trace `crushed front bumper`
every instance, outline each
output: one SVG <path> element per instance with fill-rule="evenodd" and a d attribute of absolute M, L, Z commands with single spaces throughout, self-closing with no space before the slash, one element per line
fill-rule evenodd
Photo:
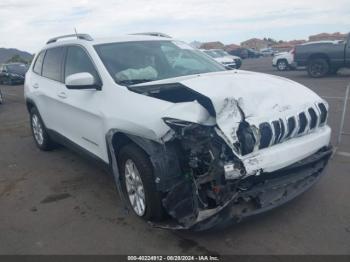
<path fill-rule="evenodd" d="M 332 147 L 325 147 L 314 154 L 298 162 L 277 171 L 269 173 L 263 173 L 258 176 L 252 176 L 242 181 L 239 192 L 235 196 L 229 203 L 212 215 L 208 217 L 190 225 L 154 225 L 158 227 L 173 229 L 190 229 L 196 231 L 203 231 L 218 226 L 222 227 L 231 224 L 237 223 L 248 217 L 262 213 L 279 206 L 293 199 L 307 190 L 319 179 L 323 172 L 332 153 Z"/>

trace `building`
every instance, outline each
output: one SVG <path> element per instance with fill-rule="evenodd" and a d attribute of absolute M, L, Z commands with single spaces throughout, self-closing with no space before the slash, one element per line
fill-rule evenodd
<path fill-rule="evenodd" d="M 347 34 L 344 34 L 337 32 L 332 34 L 326 33 L 322 33 L 314 35 L 309 36 L 309 41 L 315 41 L 332 40 L 343 40 L 347 39 Z"/>
<path fill-rule="evenodd" d="M 200 49 L 222 49 L 224 48 L 224 44 L 218 41 L 214 42 L 210 42 L 202 43 L 202 46 L 201 44 Z"/>
<path fill-rule="evenodd" d="M 242 47 L 238 46 L 240 45 L 232 44 L 228 44 L 230 45 L 226 45 L 224 48 L 225 51 L 229 52 L 233 50 L 235 50 Z"/>
<path fill-rule="evenodd" d="M 306 42 L 305 40 L 291 40 L 293 41 L 284 42 L 273 45 L 271 47 L 275 50 L 280 52 L 289 51 L 295 47 L 297 45 L 302 44 Z"/>
<path fill-rule="evenodd" d="M 267 41 L 256 38 L 252 38 L 252 39 L 247 40 L 241 43 L 241 47 L 255 49 L 255 50 L 259 50 L 265 48 L 267 48 L 269 46 L 269 42 Z"/>

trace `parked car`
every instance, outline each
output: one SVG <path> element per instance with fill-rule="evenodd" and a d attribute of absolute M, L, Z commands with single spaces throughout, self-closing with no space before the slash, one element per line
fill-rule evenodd
<path fill-rule="evenodd" d="M 24 76 L 28 69 L 28 66 L 24 64 L 20 63 L 8 63 L 10 64 L 6 64 L 0 65 L 0 84 L 12 85 L 19 84 L 23 84 L 24 82 Z"/>
<path fill-rule="evenodd" d="M 224 57 L 227 57 L 233 59 L 236 65 L 236 67 L 234 68 L 239 69 L 241 67 L 242 63 L 242 59 L 240 57 L 232 55 L 225 51 L 221 49 L 211 49 L 214 51 Z"/>
<path fill-rule="evenodd" d="M 258 58 L 264 55 L 261 54 L 261 53 L 253 49 L 248 48 L 247 50 L 248 54 L 248 58 Z"/>
<path fill-rule="evenodd" d="M 292 70 L 296 69 L 296 64 L 294 61 L 294 49 L 290 50 L 292 51 L 287 52 L 283 52 L 275 54 L 273 58 L 272 63 L 273 67 L 275 67 L 280 71 Z"/>
<path fill-rule="evenodd" d="M 245 48 L 238 48 L 233 50 L 232 50 L 228 52 L 231 55 L 237 56 L 241 58 L 241 59 L 245 59 L 248 58 L 248 50 Z"/>
<path fill-rule="evenodd" d="M 204 49 L 200 51 L 204 52 L 204 53 L 209 56 L 219 63 L 225 66 L 226 68 L 231 69 L 235 69 L 237 66 L 235 60 L 229 56 L 223 55 L 220 53 L 215 50 L 217 49 L 206 50 Z"/>
<path fill-rule="evenodd" d="M 275 52 L 274 51 L 271 47 L 267 48 L 260 49 L 260 54 L 261 52 L 262 56 L 273 56 Z"/>
<path fill-rule="evenodd" d="M 295 55 L 294 59 L 298 66 L 306 66 L 308 74 L 311 77 L 317 78 L 322 77 L 330 73 L 336 73 L 340 68 L 345 67 L 350 68 L 350 33 L 346 41 L 341 40 L 337 41 L 327 41 L 311 42 L 296 46 L 295 51 Z"/>
<path fill-rule="evenodd" d="M 271 209 L 283 204 L 299 195 L 313 185 L 321 175 L 331 154 L 330 140 L 331 130 L 327 124 L 328 104 L 314 92 L 296 82 L 267 74 L 236 70 L 228 70 L 201 52 L 178 40 L 139 35 L 132 35 L 109 39 L 94 39 L 88 35 L 78 34 L 76 39 L 71 39 L 72 35 L 53 38 L 36 55 L 26 76 L 24 93 L 34 140 L 40 150 L 51 150 L 58 143 L 71 147 L 106 165 L 114 176 L 120 197 L 137 216 L 165 228 L 203 230 L 222 224 L 240 221 L 245 218 Z M 177 66 L 176 58 L 186 57 L 187 63 L 182 62 Z"/>

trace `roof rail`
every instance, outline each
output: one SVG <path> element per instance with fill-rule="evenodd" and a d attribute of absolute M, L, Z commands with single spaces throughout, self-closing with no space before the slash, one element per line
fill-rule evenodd
<path fill-rule="evenodd" d="M 142 35 L 155 36 L 159 37 L 172 38 L 172 37 L 166 34 L 159 32 L 144 32 L 140 33 L 133 33 L 129 35 Z"/>
<path fill-rule="evenodd" d="M 90 35 L 86 34 L 71 34 L 69 35 L 65 35 L 52 38 L 48 40 L 46 44 L 54 43 L 55 42 L 59 39 L 73 37 L 77 37 L 77 39 L 80 39 L 89 41 L 93 41 L 93 39 Z"/>

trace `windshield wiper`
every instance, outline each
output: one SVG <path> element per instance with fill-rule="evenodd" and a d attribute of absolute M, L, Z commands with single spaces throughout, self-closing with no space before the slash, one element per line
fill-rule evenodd
<path fill-rule="evenodd" d="M 131 80 L 123 80 L 117 81 L 118 84 L 125 85 L 131 85 L 143 83 L 148 82 L 154 81 L 155 80 L 147 79 L 133 79 Z"/>

